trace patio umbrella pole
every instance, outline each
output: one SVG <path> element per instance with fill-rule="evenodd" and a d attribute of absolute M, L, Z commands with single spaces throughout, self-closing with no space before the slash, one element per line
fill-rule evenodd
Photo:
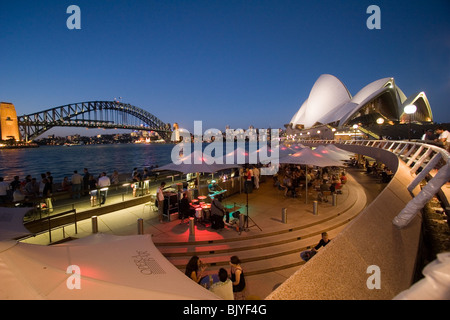
<path fill-rule="evenodd" d="M 307 172 L 307 165 L 305 165 L 305 204 L 307 204 L 308 196 L 308 187 Z"/>

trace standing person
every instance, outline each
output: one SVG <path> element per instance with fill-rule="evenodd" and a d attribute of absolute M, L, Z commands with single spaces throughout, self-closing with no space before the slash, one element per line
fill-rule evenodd
<path fill-rule="evenodd" d="M 8 198 L 8 196 L 9 184 L 5 182 L 3 177 L 0 177 L 0 204 L 3 204 L 7 202 Z"/>
<path fill-rule="evenodd" d="M 41 179 L 39 183 L 39 194 L 43 196 L 43 192 L 45 185 L 46 184 L 48 180 L 46 178 L 46 174 L 42 173 L 41 175 Z"/>
<path fill-rule="evenodd" d="M 164 204 L 164 195 L 163 190 L 165 186 L 165 182 L 163 180 L 157 190 L 157 194 L 158 206 L 158 214 L 159 222 L 161 223 L 163 222 Z"/>
<path fill-rule="evenodd" d="M 81 190 L 83 179 L 81 175 L 79 174 L 78 174 L 77 170 L 74 170 L 74 173 L 71 178 L 71 182 L 73 195 L 73 199 L 80 199 L 81 195 Z"/>
<path fill-rule="evenodd" d="M 47 171 L 46 174 L 46 176 L 50 185 L 50 193 L 53 193 L 53 178 L 50 171 Z"/>
<path fill-rule="evenodd" d="M 252 193 L 253 189 L 253 178 L 252 180 L 253 174 L 251 170 L 247 168 L 245 175 L 246 175 L 246 179 L 244 185 L 244 189 L 245 193 Z"/>
<path fill-rule="evenodd" d="M 232 256 L 230 259 L 231 272 L 231 279 L 233 286 L 234 299 L 237 300 L 245 300 L 245 289 L 246 285 L 244 273 L 242 268 L 240 259 L 236 256 Z"/>
<path fill-rule="evenodd" d="M 108 187 L 111 185 L 109 177 L 106 174 L 106 172 L 102 172 L 97 184 L 100 189 L 99 192 L 99 196 L 100 204 L 104 204 L 105 203 L 108 191 Z"/>
<path fill-rule="evenodd" d="M 42 197 L 43 197 L 47 208 L 49 212 L 53 212 L 53 209 L 51 195 L 52 197 L 51 186 L 50 182 L 46 177 L 42 180 L 44 185 L 42 193 Z"/>
<path fill-rule="evenodd" d="M 90 174 L 87 168 L 84 168 L 83 183 L 83 193 L 84 195 L 88 195 L 89 193 L 89 184 Z"/>
<path fill-rule="evenodd" d="M 97 200 L 98 189 L 97 191 L 97 182 L 93 175 L 91 174 L 90 173 L 89 181 L 90 199 L 91 205 L 93 208 L 96 204 Z"/>
<path fill-rule="evenodd" d="M 255 166 L 254 165 L 253 171 L 254 181 L 255 189 L 259 189 L 260 172 L 258 168 Z"/>
<path fill-rule="evenodd" d="M 21 187 L 20 177 L 18 176 L 14 176 L 14 178 L 12 182 L 10 184 L 10 189 L 13 194 L 15 190 Z M 12 195 L 11 198 L 12 200 Z"/>

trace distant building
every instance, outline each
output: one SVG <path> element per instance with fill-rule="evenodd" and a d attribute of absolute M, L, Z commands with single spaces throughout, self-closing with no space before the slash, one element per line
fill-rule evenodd
<path fill-rule="evenodd" d="M 354 125 L 358 125 L 361 129 L 382 123 L 389 125 L 406 123 L 410 120 L 417 123 L 432 123 L 433 117 L 428 100 L 424 92 L 420 92 L 407 97 L 395 83 L 394 78 L 385 78 L 377 80 L 365 86 L 356 95 L 352 96 L 343 83 L 333 75 L 325 74 L 319 77 L 313 86 L 308 97 L 294 115 L 289 123 L 285 125 L 287 134 L 300 134 L 309 135 L 327 129 L 329 133 L 339 130 L 351 129 Z M 411 116 L 404 112 L 404 107 L 412 104 L 417 107 L 417 111 Z"/>
<path fill-rule="evenodd" d="M 10 140 L 12 139 L 18 141 L 20 140 L 20 138 L 17 115 L 13 103 L 0 102 L 0 140 Z"/>

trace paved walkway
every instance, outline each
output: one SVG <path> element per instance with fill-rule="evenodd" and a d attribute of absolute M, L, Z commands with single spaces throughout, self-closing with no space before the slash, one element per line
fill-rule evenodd
<path fill-rule="evenodd" d="M 339 232 L 371 201 L 375 198 L 385 185 L 376 183 L 376 179 L 360 170 L 351 168 L 347 171 L 349 175 L 349 182 L 344 186 L 343 194 L 338 196 L 338 206 L 332 206 L 331 202 L 319 204 L 318 216 L 313 214 L 313 201 L 311 197 L 306 204 L 304 191 L 300 198 L 286 198 L 283 192 L 273 187 L 271 178 L 261 184 L 261 188 L 248 195 L 249 228 L 239 235 L 234 228 L 226 228 L 221 231 L 216 231 L 201 225 L 196 226 L 195 235 L 190 234 L 188 224 L 180 224 L 179 220 L 159 224 L 157 214 L 149 205 L 141 204 L 98 216 L 98 232 L 119 235 L 138 234 L 138 219 L 144 219 L 144 233 L 153 235 L 153 240 L 163 253 L 167 253 L 172 244 L 174 251 L 183 244 L 187 248 L 194 243 L 193 255 L 198 250 L 205 250 L 203 242 L 210 243 L 211 252 L 226 245 L 231 248 L 236 244 L 254 246 L 255 241 L 261 243 L 269 243 L 280 239 L 277 234 L 286 238 L 286 234 L 293 235 L 292 231 L 300 232 L 302 236 L 297 236 L 298 243 L 291 244 L 300 248 L 315 245 L 320 239 L 320 231 L 327 230 L 332 238 Z M 300 259 L 297 252 L 284 256 L 289 262 L 283 267 L 272 266 L 270 259 L 263 259 L 265 252 L 253 262 L 248 252 L 240 250 L 237 255 L 250 261 L 243 263 L 244 271 L 249 270 L 247 278 L 248 287 L 247 296 L 261 299 L 265 297 L 299 268 Z M 92 234 L 92 223 L 90 218 L 77 223 L 78 234 L 72 225 L 52 231 L 52 242 L 68 237 L 79 238 Z M 231 209 L 236 209 L 246 214 L 247 195 L 237 194 L 224 200 L 224 204 Z M 23 242 L 47 245 L 49 241 L 49 234 L 46 232 Z M 216 259 L 220 261 L 233 254 L 232 249 L 227 255 L 201 258 L 206 261 Z M 181 262 L 180 268 L 189 256 L 169 258 L 175 265 Z M 287 223 L 282 222 L 282 207 L 287 209 Z M 281 245 L 276 247 L 263 248 L 272 253 L 277 248 L 282 248 L 288 245 Z M 84 200 L 84 211 L 90 208 L 89 200 Z M 212 274 L 218 270 L 219 265 L 208 269 Z M 77 210 L 83 210 L 80 202 L 77 206 Z M 108 198 L 108 203 L 113 203 L 112 198 Z"/>

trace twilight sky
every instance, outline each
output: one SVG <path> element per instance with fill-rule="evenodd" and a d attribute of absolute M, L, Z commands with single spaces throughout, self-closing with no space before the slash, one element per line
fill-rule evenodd
<path fill-rule="evenodd" d="M 149 111 L 165 122 L 176 123 L 192 131 L 194 120 L 203 120 L 203 128 L 247 128 L 250 124 L 258 128 L 281 127 L 289 121 L 307 97 L 314 83 L 321 74 L 327 73 L 338 77 L 353 95 L 370 82 L 386 77 L 392 77 L 407 96 L 424 90 L 430 102 L 435 122 L 450 122 L 450 0 L 413 1 L 353 0 L 257 0 L 123 1 L 75 0 L 5 1 L 0 1 L 0 101 L 13 102 L 19 116 L 70 103 L 97 100 L 111 100 L 122 96 L 122 101 Z M 365 11 L 372 3 L 381 9 L 381 30 L 369 30 L 365 23 L 371 15 Z M 81 10 L 81 30 L 69 30 L 65 23 L 71 15 L 65 12 L 70 5 L 77 5 Z"/>

